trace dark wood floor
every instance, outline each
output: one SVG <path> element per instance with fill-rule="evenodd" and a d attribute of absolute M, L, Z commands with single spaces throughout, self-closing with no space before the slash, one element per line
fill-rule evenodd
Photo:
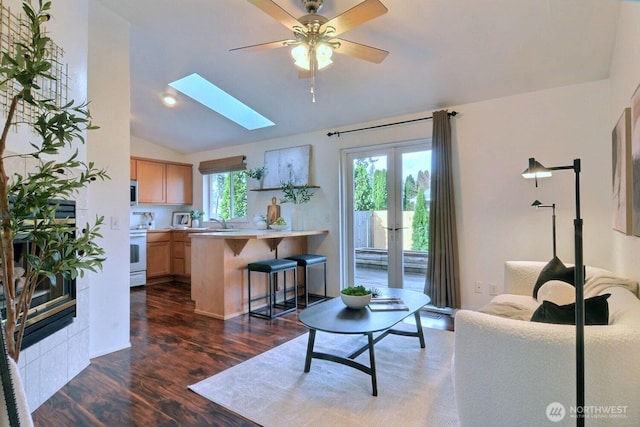
<path fill-rule="evenodd" d="M 92 360 L 90 365 L 33 413 L 35 426 L 65 426 L 254 426 L 257 425 L 215 404 L 187 389 L 188 385 L 195 383 L 305 333 L 306 329 L 298 320 L 296 312 L 273 320 L 265 320 L 244 315 L 223 322 L 192 313 L 194 308 L 188 285 L 177 284 L 157 285 L 131 290 L 131 348 L 112 353 Z M 448 315 L 423 315 L 423 326 L 441 329 L 453 330 L 453 323 Z"/>

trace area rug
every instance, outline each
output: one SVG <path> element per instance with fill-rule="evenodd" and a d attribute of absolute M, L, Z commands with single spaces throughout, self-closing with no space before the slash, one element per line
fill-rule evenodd
<path fill-rule="evenodd" d="M 372 396 L 371 378 L 358 370 L 328 361 L 313 359 L 309 373 L 303 373 L 308 333 L 189 387 L 192 390 L 210 400 L 263 426 L 401 426 L 442 427 L 458 425 L 452 375 L 453 332 L 423 328 L 427 347 L 421 350 L 417 338 L 389 335 L 375 345 L 378 391 L 378 397 Z M 315 351 L 334 352 L 343 355 L 365 343 L 365 336 L 340 335 L 317 332 Z M 369 366 L 368 351 L 355 360 Z"/>

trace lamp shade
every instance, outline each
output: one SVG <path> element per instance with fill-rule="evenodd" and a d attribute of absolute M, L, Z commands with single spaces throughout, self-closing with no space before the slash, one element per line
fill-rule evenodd
<path fill-rule="evenodd" d="M 310 70 L 309 55 L 309 46 L 303 43 L 298 45 L 291 49 L 291 54 L 294 60 L 294 64 L 299 67 L 306 70 Z"/>
<path fill-rule="evenodd" d="M 522 176 L 527 179 L 536 178 L 543 178 L 552 176 L 551 170 L 545 167 L 541 164 L 534 159 L 536 158 L 529 158 L 529 167 L 523 171 Z"/>
<path fill-rule="evenodd" d="M 333 49 L 329 45 L 322 43 L 317 44 L 315 48 L 312 48 L 308 43 L 301 43 L 291 49 L 291 55 L 294 60 L 294 64 L 300 68 L 310 71 L 311 69 L 310 52 L 315 52 L 316 66 L 318 71 L 333 63 L 331 59 L 333 53 Z"/>

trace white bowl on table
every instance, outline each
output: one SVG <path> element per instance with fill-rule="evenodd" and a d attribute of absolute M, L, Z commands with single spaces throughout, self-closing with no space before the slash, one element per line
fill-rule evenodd
<path fill-rule="evenodd" d="M 361 309 L 365 307 L 369 304 L 371 300 L 372 294 L 370 293 L 366 295 L 348 295 L 341 292 L 341 298 L 343 302 L 348 308 L 353 309 Z"/>

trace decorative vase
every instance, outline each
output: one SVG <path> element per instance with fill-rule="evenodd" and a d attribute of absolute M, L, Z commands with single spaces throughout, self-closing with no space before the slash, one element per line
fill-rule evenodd
<path fill-rule="evenodd" d="M 301 205 L 297 204 L 294 204 L 294 208 L 292 218 L 291 225 L 291 229 L 294 231 L 300 231 L 304 230 L 304 216 L 303 214 Z"/>
<path fill-rule="evenodd" d="M 200 219 L 194 219 L 193 218 L 191 227 L 194 228 L 199 228 L 200 226 Z"/>

